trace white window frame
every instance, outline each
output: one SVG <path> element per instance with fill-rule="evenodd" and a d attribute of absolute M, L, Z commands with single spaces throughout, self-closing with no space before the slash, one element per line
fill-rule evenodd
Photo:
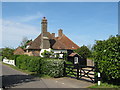
<path fill-rule="evenodd" d="M 78 57 L 74 57 L 74 64 L 78 64 Z"/>

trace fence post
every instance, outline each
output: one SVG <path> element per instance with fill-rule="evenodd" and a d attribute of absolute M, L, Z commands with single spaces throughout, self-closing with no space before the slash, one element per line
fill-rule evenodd
<path fill-rule="evenodd" d="M 79 64 L 77 64 L 77 79 L 79 79 Z"/>
<path fill-rule="evenodd" d="M 94 61 L 95 70 L 94 74 L 95 72 L 94 78 L 95 76 L 94 82 L 96 83 L 98 80 L 97 74 L 98 70 L 98 65 L 97 64 L 99 63 L 95 62 Z"/>
<path fill-rule="evenodd" d="M 64 60 L 64 67 L 63 72 L 63 76 L 66 76 L 66 64 Z"/>

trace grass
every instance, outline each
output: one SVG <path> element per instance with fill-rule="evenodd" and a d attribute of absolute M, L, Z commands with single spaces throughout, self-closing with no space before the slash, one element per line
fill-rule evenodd
<path fill-rule="evenodd" d="M 120 85 L 116 85 L 105 83 L 100 83 L 102 84 L 98 86 L 97 83 L 94 85 L 87 88 L 119 88 L 120 90 Z"/>

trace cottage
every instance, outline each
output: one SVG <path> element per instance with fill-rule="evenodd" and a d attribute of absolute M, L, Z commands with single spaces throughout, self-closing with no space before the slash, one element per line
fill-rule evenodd
<path fill-rule="evenodd" d="M 47 31 L 47 20 L 44 16 L 41 23 L 41 33 L 35 40 L 28 43 L 25 49 L 25 53 L 23 54 L 27 54 L 31 56 L 40 56 L 42 57 L 41 53 L 45 52 L 44 51 L 44 50 L 48 51 L 52 51 L 51 50 L 55 53 L 57 54 L 57 53 L 61 54 L 59 53 L 67 53 L 69 56 L 73 51 L 75 49 L 81 48 L 72 41 L 64 34 L 63 35 L 63 31 L 62 29 L 58 30 L 58 37 L 55 37 L 55 33 L 51 33 Z M 62 55 L 61 56 L 62 58 Z"/>

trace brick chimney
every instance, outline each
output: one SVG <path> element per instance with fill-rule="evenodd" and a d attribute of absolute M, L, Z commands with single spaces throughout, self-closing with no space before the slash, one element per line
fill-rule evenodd
<path fill-rule="evenodd" d="M 52 37 L 54 38 L 55 37 L 55 33 L 52 33 Z"/>
<path fill-rule="evenodd" d="M 58 31 L 58 37 L 61 37 L 63 34 L 63 30 L 61 29 L 59 30 Z"/>
<path fill-rule="evenodd" d="M 49 39 L 47 33 L 47 20 L 44 16 L 41 23 L 41 43 L 40 48 L 43 49 L 49 49 L 50 48 L 50 44 Z"/>
<path fill-rule="evenodd" d="M 47 21 L 46 17 L 43 17 L 41 24 L 41 29 L 43 30 L 41 30 L 43 34 L 47 32 Z"/>

